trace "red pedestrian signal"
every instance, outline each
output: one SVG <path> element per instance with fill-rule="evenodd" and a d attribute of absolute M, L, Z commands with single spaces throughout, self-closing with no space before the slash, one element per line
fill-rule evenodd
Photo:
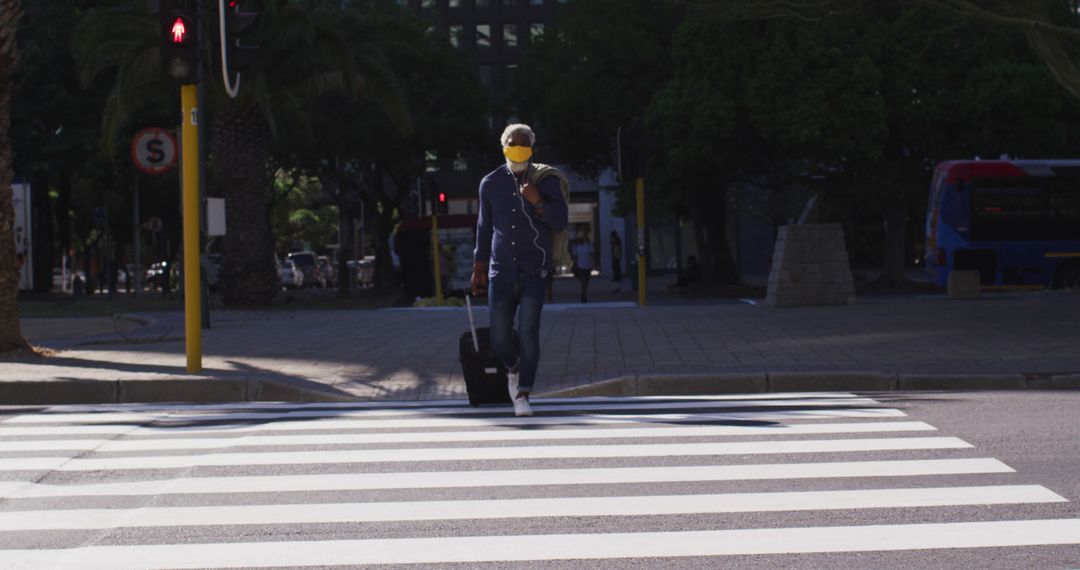
<path fill-rule="evenodd" d="M 188 27 L 183 17 L 176 17 L 171 28 L 172 39 L 174 44 L 183 44 L 187 41 L 188 33 Z"/>
<path fill-rule="evenodd" d="M 449 207 L 447 193 L 439 191 L 436 196 L 436 202 L 434 206 L 434 210 L 436 214 L 440 215 L 444 215 L 448 214 Z"/>
<path fill-rule="evenodd" d="M 160 48 L 162 69 L 167 76 L 181 84 L 192 84 L 198 82 L 199 68 L 199 47 L 196 15 L 192 5 L 182 0 L 161 0 L 159 4 L 159 18 L 161 39 Z"/>

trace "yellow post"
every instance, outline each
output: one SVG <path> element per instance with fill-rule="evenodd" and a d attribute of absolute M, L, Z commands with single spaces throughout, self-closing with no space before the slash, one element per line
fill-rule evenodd
<path fill-rule="evenodd" d="M 182 141 L 181 150 L 183 213 L 183 266 L 187 373 L 199 373 L 202 368 L 201 329 L 201 274 L 199 236 L 200 228 L 198 136 L 197 111 L 197 86 L 193 84 L 181 85 L 182 128 L 181 135 Z"/>
<path fill-rule="evenodd" d="M 646 236 L 645 227 L 646 219 L 645 215 L 644 188 L 644 179 L 639 177 L 636 181 L 637 236 L 638 250 L 637 260 L 638 274 L 638 300 L 639 306 L 646 306 L 646 289 L 645 242 Z"/>
<path fill-rule="evenodd" d="M 434 212 L 432 215 L 432 244 L 433 264 L 435 280 L 435 301 L 438 306 L 442 306 L 444 301 L 441 280 L 441 255 L 440 242 L 438 232 L 438 217 Z"/>

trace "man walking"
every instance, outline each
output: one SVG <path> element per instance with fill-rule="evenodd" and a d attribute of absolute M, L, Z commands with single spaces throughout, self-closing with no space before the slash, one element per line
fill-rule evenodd
<path fill-rule="evenodd" d="M 568 208 L 561 188 L 565 178 L 555 168 L 531 162 L 536 137 L 529 125 L 513 124 L 506 127 L 500 139 L 507 162 L 483 178 L 479 190 L 479 210 L 471 287 L 474 296 L 488 290 L 490 313 L 490 326 L 492 346 L 509 371 L 508 388 L 517 416 L 533 415 L 527 398 L 533 386 L 540 357 L 539 332 L 541 312 L 548 283 L 553 273 L 552 233 L 564 230 L 567 224 Z M 516 312 L 519 343 L 514 342 L 512 332 Z"/>

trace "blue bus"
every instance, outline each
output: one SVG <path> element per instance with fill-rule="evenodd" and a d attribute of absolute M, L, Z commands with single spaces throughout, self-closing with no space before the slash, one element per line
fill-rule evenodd
<path fill-rule="evenodd" d="M 1054 288 L 1080 288 L 1080 160 L 968 160 L 943 162 L 937 165 L 931 185 L 926 221 L 926 266 L 938 286 L 945 287 L 952 270 L 978 270 L 984 288 L 991 289 L 1056 287 Z"/>

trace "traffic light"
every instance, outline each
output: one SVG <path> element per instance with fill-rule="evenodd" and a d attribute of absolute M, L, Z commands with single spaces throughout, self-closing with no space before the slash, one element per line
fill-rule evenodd
<path fill-rule="evenodd" d="M 436 192 L 436 200 L 433 209 L 436 214 L 441 215 L 447 215 L 449 210 L 448 198 L 445 192 L 438 191 L 440 192 Z"/>
<path fill-rule="evenodd" d="M 163 71 L 172 79 L 182 84 L 198 83 L 199 67 L 199 51 L 196 14 L 187 1 L 161 0 L 159 7 L 159 16 L 161 39 L 161 62 Z"/>
<path fill-rule="evenodd" d="M 258 13 L 253 11 L 242 11 L 240 0 L 226 0 L 222 20 L 223 24 L 222 39 L 224 43 L 222 64 L 226 73 L 238 73 L 250 65 L 255 59 L 259 48 L 254 45 L 242 45 L 240 37 L 253 26 L 258 18 Z"/>

